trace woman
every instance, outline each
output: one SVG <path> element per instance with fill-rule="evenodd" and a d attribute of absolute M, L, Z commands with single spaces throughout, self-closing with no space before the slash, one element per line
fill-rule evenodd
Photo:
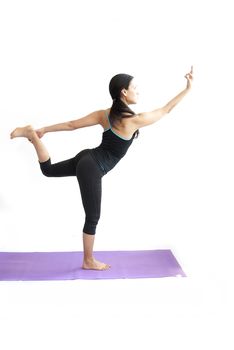
<path fill-rule="evenodd" d="M 24 137 L 30 140 L 36 151 L 42 173 L 46 176 L 52 177 L 71 176 L 76 176 L 79 184 L 83 205 L 85 212 L 85 223 L 83 229 L 83 239 L 84 255 L 82 269 L 106 270 L 111 266 L 96 260 L 93 255 L 93 250 L 96 228 L 100 217 L 101 207 L 101 191 L 102 177 L 112 169 L 126 153 L 132 143 L 134 138 L 138 136 L 140 128 L 154 123 L 171 111 L 173 107 L 178 104 L 190 89 L 193 77 L 193 67 L 191 67 L 191 71 L 185 75 L 187 82 L 186 88 L 164 106 L 153 111 L 136 114 L 129 108 L 129 105 L 138 103 L 138 91 L 134 78 L 127 74 L 118 74 L 111 79 L 109 86 L 109 91 L 113 100 L 113 103 L 110 109 L 96 111 L 82 118 L 34 130 L 31 126 L 27 126 L 15 129 L 11 134 L 11 138 L 20 137 Z M 85 149 L 78 153 L 75 157 L 58 163 L 52 164 L 47 150 L 41 140 L 45 133 L 57 131 L 73 130 L 99 124 L 104 128 L 101 145 L 93 149 Z"/>

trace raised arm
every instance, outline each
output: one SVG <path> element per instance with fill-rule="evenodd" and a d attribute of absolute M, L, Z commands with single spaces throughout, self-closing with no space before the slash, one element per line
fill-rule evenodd
<path fill-rule="evenodd" d="M 144 112 L 137 115 L 133 120 L 137 129 L 146 126 L 147 126 L 156 122 L 173 109 L 183 98 L 186 94 L 190 91 L 193 77 L 193 67 L 192 65 L 190 72 L 185 75 L 185 77 L 187 80 L 187 85 L 185 89 L 183 90 L 171 100 L 164 106 L 160 108 L 154 110 L 150 112 Z"/>
<path fill-rule="evenodd" d="M 102 110 L 98 110 L 89 114 L 84 117 L 78 119 L 65 122 L 44 127 L 40 129 L 36 130 L 37 133 L 39 137 L 42 137 L 45 133 L 59 131 L 67 131 L 76 130 L 76 129 L 95 125 L 100 124 L 101 119 L 103 112 Z"/>

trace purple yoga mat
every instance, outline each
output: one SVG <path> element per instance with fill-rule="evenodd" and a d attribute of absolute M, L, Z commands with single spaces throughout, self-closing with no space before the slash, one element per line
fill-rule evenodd
<path fill-rule="evenodd" d="M 80 267 L 82 266 L 83 252 L 0 252 L 0 280 L 4 281 L 49 280 L 62 280 L 85 279 L 112 279 L 137 278 L 182 277 L 186 277 L 179 264 L 170 250 L 139 250 L 137 251 L 98 251 L 94 253 L 95 258 L 111 265 L 110 269 L 104 271 L 88 270 L 84 270 Z"/>

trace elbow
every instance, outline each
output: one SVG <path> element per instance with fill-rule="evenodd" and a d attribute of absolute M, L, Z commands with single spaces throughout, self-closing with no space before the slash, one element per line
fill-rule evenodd
<path fill-rule="evenodd" d="M 169 108 L 166 113 L 169 114 L 171 112 L 172 108 Z"/>
<path fill-rule="evenodd" d="M 162 116 L 163 116 L 169 113 L 171 109 L 170 109 L 168 105 L 165 105 L 162 109 L 161 107 L 161 112 Z"/>
<path fill-rule="evenodd" d="M 170 113 L 173 107 L 174 106 L 166 105 L 163 107 L 164 113 L 165 114 L 166 114 Z"/>
<path fill-rule="evenodd" d="M 72 121 L 68 122 L 67 126 L 68 124 L 68 130 L 72 130 L 71 131 L 76 129 L 74 122 L 75 121 Z"/>

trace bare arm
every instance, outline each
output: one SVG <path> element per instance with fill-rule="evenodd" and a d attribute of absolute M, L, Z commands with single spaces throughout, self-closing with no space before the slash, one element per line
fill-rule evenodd
<path fill-rule="evenodd" d="M 193 78 L 192 73 L 193 75 L 193 67 L 191 67 L 191 69 L 190 73 L 186 74 L 185 77 L 187 80 L 187 85 L 185 89 L 183 90 L 166 104 L 166 105 L 160 108 L 154 110 L 150 112 L 145 112 L 138 114 L 134 120 L 135 123 L 137 128 L 139 128 L 152 124 L 156 122 L 173 109 L 184 97 L 190 90 L 191 88 L 191 83 Z"/>
<path fill-rule="evenodd" d="M 45 133 L 59 131 L 69 131 L 76 130 L 76 129 L 95 125 L 100 124 L 101 118 L 103 112 L 104 111 L 100 110 L 91 113 L 84 117 L 78 119 L 52 125 L 44 127 L 40 129 L 36 130 L 37 133 L 39 137 L 42 137 Z"/>

